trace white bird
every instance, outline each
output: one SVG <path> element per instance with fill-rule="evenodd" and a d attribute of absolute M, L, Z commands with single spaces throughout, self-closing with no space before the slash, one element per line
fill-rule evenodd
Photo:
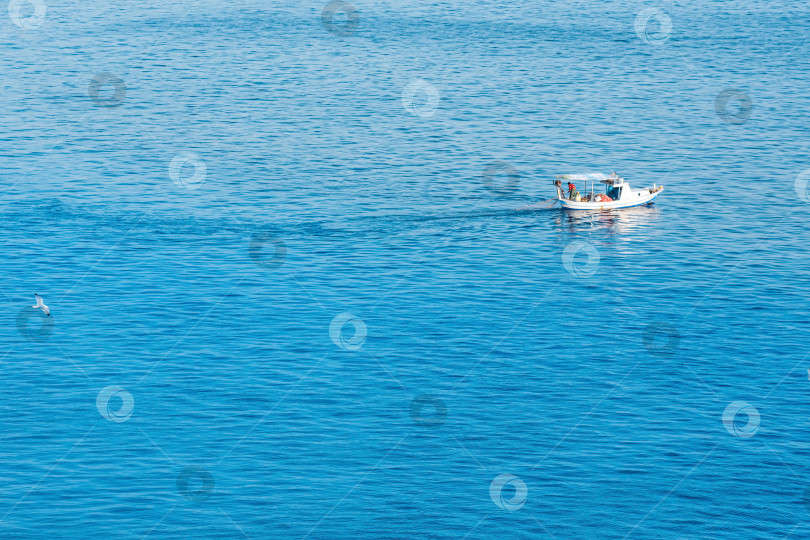
<path fill-rule="evenodd" d="M 41 308 L 44 313 L 49 317 L 50 317 L 50 311 L 48 307 L 43 303 L 43 299 L 37 294 L 35 292 L 36 303 L 37 301 L 36 305 L 32 306 L 31 307 L 35 309 L 40 308 Z"/>

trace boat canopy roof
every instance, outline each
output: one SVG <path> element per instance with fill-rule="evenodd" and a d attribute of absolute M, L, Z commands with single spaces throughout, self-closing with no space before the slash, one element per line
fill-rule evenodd
<path fill-rule="evenodd" d="M 615 177 L 616 176 L 607 175 L 600 173 L 585 173 L 583 174 L 573 174 L 557 175 L 557 178 L 568 180 L 587 181 L 599 181 Z"/>
<path fill-rule="evenodd" d="M 614 172 L 610 175 L 606 175 L 601 173 L 568 174 L 564 175 L 557 175 L 557 178 L 563 180 L 586 181 L 590 181 L 594 182 L 599 181 L 608 184 L 615 185 L 623 183 L 623 179 Z"/>

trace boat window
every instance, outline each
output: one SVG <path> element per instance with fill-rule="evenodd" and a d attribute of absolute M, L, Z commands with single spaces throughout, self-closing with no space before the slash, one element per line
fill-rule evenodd
<path fill-rule="evenodd" d="M 619 199 L 620 188 L 618 187 L 612 187 L 612 188 L 608 190 L 607 195 L 613 199 L 615 199 L 613 200 Z"/>

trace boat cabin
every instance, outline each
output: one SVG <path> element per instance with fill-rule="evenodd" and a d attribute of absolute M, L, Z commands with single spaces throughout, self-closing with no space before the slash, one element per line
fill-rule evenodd
<path fill-rule="evenodd" d="M 602 183 L 606 184 L 606 195 L 614 200 L 620 200 L 630 195 L 630 188 L 629 184 L 625 183 L 621 177 L 615 180 L 611 179 L 602 180 Z"/>

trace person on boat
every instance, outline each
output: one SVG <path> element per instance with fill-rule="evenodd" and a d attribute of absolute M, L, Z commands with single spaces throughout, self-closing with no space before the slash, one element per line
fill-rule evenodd
<path fill-rule="evenodd" d="M 577 195 L 578 195 L 578 190 L 577 192 L 576 187 L 573 183 L 569 182 L 568 185 L 569 195 L 569 199 L 574 200 Z"/>

